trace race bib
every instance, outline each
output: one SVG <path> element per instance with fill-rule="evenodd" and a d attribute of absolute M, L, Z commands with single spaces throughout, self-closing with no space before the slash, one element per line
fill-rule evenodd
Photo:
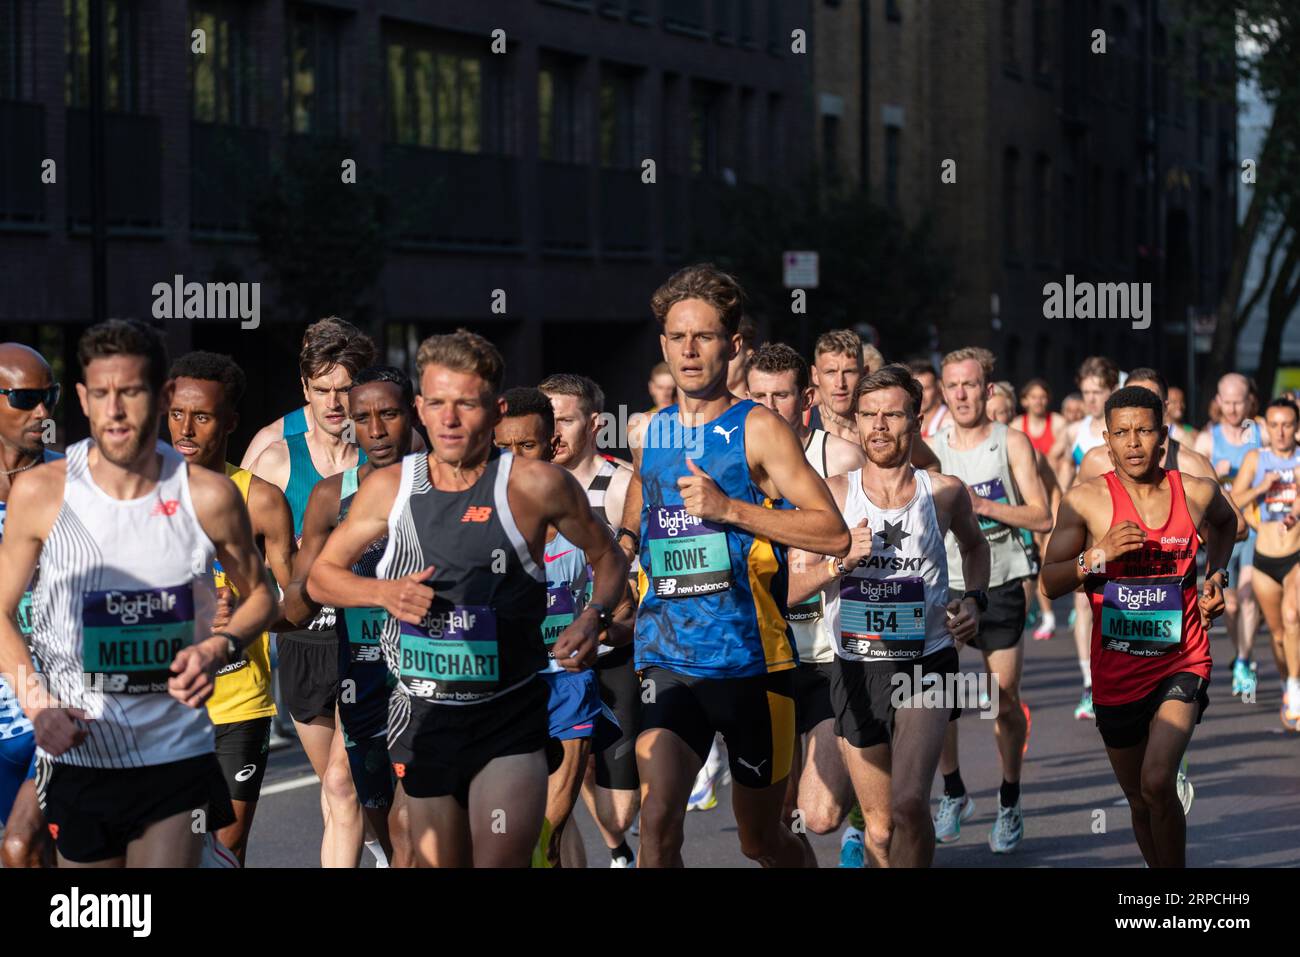
<path fill-rule="evenodd" d="M 1000 478 L 994 478 L 988 481 L 972 483 L 971 490 L 980 497 L 1003 504 L 1009 504 L 1009 500 L 1004 484 Z M 986 538 L 999 537 L 1005 532 L 1009 532 L 1009 527 L 996 520 L 981 516 L 978 519 L 980 529 Z"/>
<path fill-rule="evenodd" d="M 1108 581 L 1104 584 L 1100 630 L 1102 649 L 1141 657 L 1157 657 L 1177 650 L 1181 643 L 1183 620 L 1183 593 L 1180 583 L 1145 585 L 1134 585 L 1119 581 Z"/>
<path fill-rule="evenodd" d="M 24 637 L 29 636 L 33 633 L 32 616 L 32 598 L 30 592 L 24 592 L 19 604 L 16 617 L 20 632 Z"/>
<path fill-rule="evenodd" d="M 153 589 L 92 591 L 82 594 L 83 660 L 86 674 L 104 676 L 104 690 L 109 693 L 126 694 L 165 693 L 172 663 L 178 651 L 194 642 L 195 633 L 193 587 L 187 585 Z"/>
<path fill-rule="evenodd" d="M 399 677 L 408 692 L 413 696 L 439 701 L 474 701 L 497 692 L 500 673 L 498 641 L 494 612 L 487 606 L 446 606 L 429 612 L 420 626 L 401 622 L 399 637 Z"/>
<path fill-rule="evenodd" d="M 573 623 L 576 613 L 576 605 L 573 594 L 567 583 L 562 583 L 558 586 L 549 587 L 547 593 L 547 612 L 542 624 L 543 640 L 549 651 L 565 628 Z"/>
<path fill-rule="evenodd" d="M 651 584 L 655 595 L 664 598 L 685 598 L 713 594 L 729 590 L 732 583 L 732 571 L 725 527 L 689 514 L 683 506 L 653 507 L 648 522 Z"/>
<path fill-rule="evenodd" d="M 351 662 L 373 663 L 381 660 L 379 648 L 381 634 L 388 618 L 387 610 L 383 607 L 343 608 L 343 620 Z"/>
<path fill-rule="evenodd" d="M 788 623 L 800 623 L 814 621 L 822 619 L 824 615 L 824 601 L 823 592 L 819 590 L 813 596 L 787 608 L 786 619 Z"/>
<path fill-rule="evenodd" d="M 1279 478 L 1264 495 L 1259 504 L 1261 521 L 1282 521 L 1289 515 L 1295 503 L 1296 495 L 1295 468 L 1278 471 Z"/>
<path fill-rule="evenodd" d="M 926 609 L 924 580 L 918 577 L 883 579 L 848 577 L 840 583 L 841 611 L 841 642 L 845 651 L 866 658 L 884 660 L 920 658 L 924 649 L 926 633 Z"/>

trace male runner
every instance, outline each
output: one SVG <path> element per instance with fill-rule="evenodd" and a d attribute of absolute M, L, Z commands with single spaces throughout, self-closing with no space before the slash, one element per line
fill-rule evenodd
<path fill-rule="evenodd" d="M 659 362 L 652 368 L 647 385 L 648 392 L 651 398 L 652 406 L 648 413 L 652 414 L 674 403 L 676 392 L 676 384 L 672 377 L 671 369 L 666 362 Z"/>
<path fill-rule="evenodd" d="M 1083 419 L 1086 414 L 1084 402 L 1081 394 L 1077 392 L 1066 394 L 1062 401 L 1060 412 L 1067 426 Z"/>
<path fill-rule="evenodd" d="M 1166 403 L 1166 421 L 1170 428 L 1170 434 L 1188 447 L 1193 447 L 1199 433 L 1196 429 L 1186 422 L 1186 397 L 1184 391 L 1175 385 L 1168 388 L 1168 395 Z"/>
<path fill-rule="evenodd" d="M 828 590 L 827 612 L 836 653 L 830 674 L 835 730 L 866 820 L 867 852 L 874 866 L 931 866 L 936 837 L 928 811 L 928 797 L 947 725 L 956 713 L 953 678 L 960 667 L 954 641 L 965 643 L 978 633 L 989 570 L 989 548 L 976 523 L 970 495 L 959 480 L 912 467 L 910 445 L 920 433 L 921 386 L 904 366 L 890 365 L 859 380 L 853 398 L 869 463 L 827 483 L 851 531 L 852 547 L 840 561 L 820 554 L 793 552 L 803 567 L 791 575 L 790 601 Z M 951 598 L 944 533 L 956 536 L 966 582 L 973 587 L 960 598 Z"/>
<path fill-rule="evenodd" d="M 1067 491 L 1076 480 L 1076 473 L 1089 449 L 1102 444 L 1104 404 L 1119 383 L 1119 371 L 1114 362 L 1102 355 L 1085 358 L 1078 371 L 1077 381 L 1081 391 L 1083 418 L 1070 422 L 1070 414 L 1063 403 L 1062 411 L 1067 420 L 1067 427 L 1060 432 L 1051 456 L 1058 470 L 1058 484 Z M 1080 700 L 1073 713 L 1077 720 L 1091 720 L 1095 717 L 1092 707 L 1092 680 L 1090 662 L 1091 632 L 1090 605 L 1086 596 L 1081 590 L 1074 593 L 1070 617 L 1083 684 Z"/>
<path fill-rule="evenodd" d="M 1216 396 L 1220 420 L 1197 437 L 1195 450 L 1208 458 L 1214 467 L 1226 494 L 1231 496 L 1236 476 L 1246 455 L 1263 445 L 1261 430 L 1250 414 L 1250 382 L 1239 373 L 1229 373 L 1219 380 Z M 1237 649 L 1232 674 L 1231 693 L 1250 705 L 1255 702 L 1257 679 L 1253 653 L 1254 638 L 1259 624 L 1259 605 L 1255 599 L 1253 573 L 1256 531 L 1251 527 L 1246 540 L 1235 543 L 1228 566 L 1230 584 L 1225 587 L 1225 626 Z"/>
<path fill-rule="evenodd" d="M 651 308 L 661 326 L 661 349 L 673 372 L 681 403 L 659 412 L 631 439 L 643 497 L 640 522 L 641 602 L 636 621 L 636 664 L 643 678 L 642 729 L 636 744 L 642 795 L 640 867 L 682 866 L 683 821 L 693 779 L 705 762 L 716 731 L 725 737 L 733 783 L 733 801 L 742 853 L 766 866 L 799 866 L 812 861 L 806 847 L 785 826 L 781 816 L 796 734 L 792 674 L 798 659 L 783 615 L 786 589 L 785 546 L 844 554 L 850 539 L 824 483 L 807 462 L 793 432 L 779 417 L 751 400 L 739 400 L 727 390 L 726 369 L 741 347 L 739 328 L 744 293 L 734 278 L 705 263 L 681 269 L 653 294 Z M 781 499 L 798 510 L 773 507 Z"/>
<path fill-rule="evenodd" d="M 785 816 L 797 833 L 827 834 L 839 828 L 854 802 L 853 789 L 834 734 L 830 689 L 834 642 L 824 608 L 833 595 L 818 589 L 803 601 L 787 606 L 786 618 L 794 637 L 800 663 L 794 671 L 796 726 L 795 752 L 786 797 Z M 804 414 L 813 399 L 807 363 L 792 347 L 777 343 L 767 343 L 751 357 L 747 374 L 749 397 L 773 411 L 791 427 L 804 450 L 806 460 L 822 479 L 860 469 L 867 459 L 861 446 L 804 425 Z M 862 852 L 861 828 L 850 828 L 842 842 L 842 865 L 855 867 Z"/>
<path fill-rule="evenodd" d="M 45 447 L 46 427 L 62 392 L 47 362 L 37 351 L 18 343 L 0 343 L 0 541 L 3 537 L 6 503 L 14 477 L 40 465 L 63 457 Z M 0 827 L 5 832 L 0 853 L 0 866 L 11 868 L 44 866 L 52 861 L 36 786 L 37 765 L 35 734 L 4 674 L 0 674 Z M 26 639 L 31 633 L 31 589 L 22 594 L 18 618 L 19 629 Z"/>
<path fill-rule="evenodd" d="M 1055 445 L 1055 438 L 1067 425 L 1061 414 L 1050 409 L 1051 391 L 1045 380 L 1036 377 L 1022 386 L 1019 395 L 1023 414 L 1012 422 L 1012 427 L 1024 433 L 1029 439 L 1039 457 L 1039 470 L 1047 493 L 1050 511 L 1054 516 L 1061 494 L 1057 476 L 1057 464 L 1052 457 Z M 1040 622 L 1033 634 L 1034 640 L 1047 640 L 1054 636 L 1056 621 L 1051 604 L 1036 586 L 1032 596 L 1038 605 Z M 1033 540 L 1036 551 L 1033 564 L 1038 565 L 1046 543 L 1046 534 L 1034 533 Z"/>
<path fill-rule="evenodd" d="M 169 372 L 171 394 L 165 413 L 173 448 L 190 464 L 228 476 L 240 491 L 250 518 L 254 538 L 281 590 L 290 582 L 295 545 L 292 514 L 280 489 L 227 462 L 229 437 L 239 425 L 238 406 L 247 384 L 243 371 L 227 356 L 198 350 L 176 359 Z M 216 834 L 218 840 L 235 854 L 241 865 L 245 862 L 247 845 L 267 764 L 272 717 L 276 715 L 269 654 L 269 633 L 263 632 L 248 645 L 241 659 L 218 670 L 212 697 L 207 702 L 208 715 L 215 728 L 215 753 L 229 788 L 236 821 Z M 220 565 L 213 569 L 220 609 L 214 618 L 214 628 L 221 629 L 228 621 L 232 597 Z M 305 608 L 285 597 L 289 616 L 306 616 Z"/>
<path fill-rule="evenodd" d="M 396 867 L 411 866 L 402 823 L 405 802 L 395 788 L 387 752 L 388 702 L 394 684 L 380 653 L 380 636 L 388 616 L 385 608 L 372 606 L 335 610 L 335 629 L 338 634 L 338 712 L 341 734 L 336 740 L 323 784 L 340 845 L 346 845 L 346 862 L 354 867 L 359 865 L 365 830 L 373 834 L 384 855 Z M 394 465 L 411 452 L 414 412 L 414 390 L 406 375 L 393 367 L 375 366 L 359 370 L 353 381 L 348 403 L 358 442 L 367 462 L 318 482 L 312 490 L 303 523 L 302 545 L 287 594 L 302 598 L 315 613 L 320 606 L 305 594 L 306 578 L 329 537 L 347 515 L 361 484 L 373 471 Z M 355 574 L 375 578 L 375 570 L 387 544 L 386 536 L 370 543 L 352 569 Z M 341 743 L 346 760 L 335 757 Z"/>
<path fill-rule="evenodd" d="M 1096 721 L 1117 779 L 1129 802 L 1135 836 L 1148 867 L 1180 867 L 1185 865 L 1186 825 L 1176 786 L 1177 771 L 1192 734 L 1207 704 L 1211 659 L 1206 625 L 1222 613 L 1227 561 L 1235 532 L 1235 517 L 1215 482 L 1160 468 L 1165 438 L 1163 401 L 1147 388 L 1127 387 L 1116 391 L 1105 404 L 1106 440 L 1117 468 L 1073 487 L 1063 500 L 1045 558 L 1041 587 L 1053 599 L 1083 586 L 1093 606 L 1092 653 Z M 1199 535 L 1206 543 L 1210 572 L 1198 599 L 1195 558 Z"/>
<path fill-rule="evenodd" d="M 499 352 L 484 338 L 462 330 L 424 340 L 417 355 L 421 388 L 416 404 L 431 440 L 431 453 L 407 455 L 400 468 L 374 471 L 313 565 L 307 586 L 314 599 L 344 608 L 381 604 L 391 614 L 380 642 L 387 665 L 399 680 L 390 701 L 389 754 L 408 799 L 411 840 L 416 863 L 427 866 L 527 866 L 542 827 L 546 796 L 547 688 L 536 674 L 547 659 L 542 629 L 547 601 L 543 556 L 548 525 L 585 552 L 593 571 L 592 599 L 552 645 L 553 657 L 568 671 L 591 666 L 599 636 L 626 587 L 627 562 L 588 505 L 583 489 L 565 470 L 498 451 L 491 441 L 504 404 L 498 395 L 505 368 Z M 350 571 L 368 545 L 387 533 L 389 541 L 373 580 Z"/>
<path fill-rule="evenodd" d="M 318 481 L 364 463 L 364 454 L 356 446 L 348 409 L 348 393 L 355 374 L 375 361 L 375 344 L 350 325 L 330 317 L 308 326 L 298 366 L 313 425 L 309 432 L 291 435 L 269 445 L 258 457 L 251 471 L 283 491 L 293 515 L 295 536 L 300 538 L 310 493 Z M 323 606 L 311 619 L 293 619 L 305 627 L 276 634 L 280 689 L 300 741 L 322 786 L 321 803 L 323 823 L 322 866 L 352 867 L 356 835 L 361 824 L 355 792 L 349 793 L 351 774 L 342 733 L 336 721 L 339 653 L 335 609 Z M 295 578 L 306 578 L 295 569 Z"/>
<path fill-rule="evenodd" d="M 548 661 L 541 673 L 549 691 L 548 793 L 546 811 L 535 867 L 586 867 L 585 853 L 577 827 L 566 828 L 582 785 L 603 705 L 596 671 L 566 672 L 549 652 L 549 646 L 585 607 L 590 579 L 585 554 L 552 528 L 548 530 L 544 556 L 548 593 L 547 616 L 543 624 L 543 637 L 548 647 Z M 507 409 L 495 429 L 496 446 L 519 457 L 551 462 L 553 448 L 560 440 L 551 399 L 539 389 L 513 388 L 503 394 Z M 601 649 L 613 641 L 624 647 L 631 643 L 634 608 L 626 592 L 609 630 L 602 635 Z M 584 428 L 589 421 L 584 415 L 581 423 Z"/>
<path fill-rule="evenodd" d="M 639 780 L 636 767 L 635 744 L 639 727 L 640 687 L 633 665 L 633 650 L 630 641 L 616 648 L 602 641 L 594 668 L 602 701 L 616 715 L 620 737 L 616 742 L 593 755 L 583 775 L 582 794 L 611 856 L 611 868 L 630 868 L 636 857 L 625 839 L 640 809 Z M 584 376 L 557 374 L 544 379 L 538 387 L 552 402 L 555 424 L 554 463 L 566 469 L 585 487 L 592 511 L 616 533 L 618 542 L 640 543 L 635 530 L 618 528 L 634 471 L 622 461 L 600 455 L 598 446 L 605 396 L 598 384 Z M 670 405 L 677 389 L 667 368 L 668 385 L 662 396 Z M 635 560 L 631 572 L 635 583 Z"/>
<path fill-rule="evenodd" d="M 1023 580 L 1032 574 L 1028 550 L 1017 529 L 1048 533 L 1053 523 L 1032 445 L 1024 434 L 990 420 L 986 410 L 995 358 L 988 350 L 967 347 L 947 354 L 941 364 L 942 388 L 954 422 L 931 442 L 943 472 L 962 480 L 969 488 L 971 504 L 990 551 L 987 605 L 981 610 L 979 634 L 969 644 L 983 653 L 986 669 L 998 681 L 998 713 L 994 727 L 1002 773 L 997 819 L 988 837 L 993 853 L 1010 853 L 1018 847 L 1024 832 L 1020 801 L 1020 779 L 1029 721 L 1019 696 L 1024 650 L 1022 639 L 1027 613 Z M 959 770 L 958 723 L 951 722 L 946 732 L 940 769 L 944 777 L 944 791 L 935 821 L 937 839 L 944 844 L 959 839 L 961 822 L 974 814 L 973 802 L 964 787 Z M 960 544 L 954 535 L 947 540 L 949 583 L 953 589 L 965 588 Z"/>
<path fill-rule="evenodd" d="M 47 793 L 47 813 L 61 866 L 196 866 L 203 845 L 198 820 L 215 829 L 230 823 L 229 797 L 213 754 L 213 730 L 205 709 L 217 669 L 230 662 L 275 618 L 277 603 L 268 586 L 240 494 L 229 478 L 189 464 L 157 439 L 159 412 L 169 404 L 166 351 L 160 334 L 142 323 L 115 320 L 89 328 L 77 347 L 84 382 L 76 388 L 93 437 L 70 446 L 67 458 L 21 473 L 10 490 L 4 547 L 0 549 L 0 673 L 32 675 L 33 659 L 15 622 L 24 589 L 40 561 L 40 576 L 33 598 L 32 650 L 46 670 L 18 692 L 41 749 L 56 761 Z M 210 629 L 217 598 L 209 569 L 215 553 L 243 601 L 221 633 Z"/>
<path fill-rule="evenodd" d="M 1282 723 L 1289 731 L 1300 731 L 1300 524 L 1297 520 L 1296 472 L 1300 462 L 1295 433 L 1300 423 L 1300 409 L 1288 398 L 1271 400 L 1264 412 L 1269 445 L 1247 452 L 1233 482 L 1233 498 L 1245 512 L 1257 538 L 1254 559 L 1254 590 L 1270 632 L 1279 675 L 1283 681 Z"/>
<path fill-rule="evenodd" d="M 948 424 L 948 409 L 942 400 L 942 392 L 939 386 L 938 373 L 928 359 L 916 359 L 907 364 L 910 372 L 922 387 L 921 437 L 927 440 Z"/>
<path fill-rule="evenodd" d="M 856 424 L 853 420 L 851 403 L 853 391 L 863 372 L 861 338 L 851 330 L 834 330 L 820 335 L 814 346 L 814 358 L 811 376 L 813 385 L 817 391 L 818 402 L 809 413 L 809 428 L 821 429 L 852 443 L 858 442 Z"/>

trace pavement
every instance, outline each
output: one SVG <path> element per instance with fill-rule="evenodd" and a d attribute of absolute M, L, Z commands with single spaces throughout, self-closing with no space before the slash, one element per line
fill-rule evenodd
<path fill-rule="evenodd" d="M 1022 696 L 1032 709 L 1032 734 L 1021 781 L 1026 837 L 1014 855 L 994 856 L 987 846 L 1001 778 L 991 722 L 969 711 L 960 721 L 961 773 L 976 804 L 976 815 L 964 824 L 959 842 L 937 848 L 936 867 L 1142 867 L 1142 861 L 1131 832 L 1129 812 L 1093 723 L 1072 718 L 1082 685 L 1072 640 L 1060 613 L 1061 626 L 1050 641 L 1033 641 L 1028 634 Z M 1282 692 L 1265 631 L 1257 639 L 1259 690 L 1256 704 L 1243 704 L 1229 694 L 1232 649 L 1220 626 L 1211 637 L 1215 663 L 1210 692 L 1211 704 L 1188 749 L 1189 775 L 1195 787 L 1195 801 L 1188 819 L 1188 865 L 1207 867 L 1271 867 L 1300 865 L 1300 735 L 1284 733 L 1278 717 Z M 249 867 L 318 867 L 321 826 L 319 789 L 304 755 L 295 743 L 272 754 L 251 837 Z M 687 867 L 756 866 L 740 854 L 728 785 L 720 787 L 716 809 L 687 813 L 683 856 Z M 607 866 L 608 855 L 582 802 L 575 814 L 591 866 Z M 839 835 L 809 835 L 821 867 L 837 866 Z M 967 649 L 961 654 L 964 672 L 983 668 L 979 653 Z M 937 779 L 933 795 L 937 803 L 942 783 Z M 373 866 L 368 853 L 362 866 Z"/>

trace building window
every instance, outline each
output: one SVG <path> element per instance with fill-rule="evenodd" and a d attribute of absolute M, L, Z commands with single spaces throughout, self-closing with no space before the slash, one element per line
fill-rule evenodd
<path fill-rule="evenodd" d="M 822 149 L 823 173 L 826 180 L 832 183 L 839 179 L 839 152 L 840 120 L 838 116 L 823 113 L 822 120 Z"/>
<path fill-rule="evenodd" d="M 388 135 L 391 142 L 461 153 L 506 153 L 504 114 L 504 85 L 480 52 L 473 52 L 456 40 L 409 34 L 390 36 L 386 42 L 388 117 Z M 544 81 L 539 73 L 539 95 Z M 571 130 L 572 111 L 566 115 Z"/>
<path fill-rule="evenodd" d="M 1018 6 L 1016 0 L 1002 0 L 1001 17 L 1001 26 L 1003 50 L 1003 65 L 1006 70 L 1015 73 L 1019 73 L 1019 64 L 1017 44 L 1017 22 Z"/>
<path fill-rule="evenodd" d="M 20 38 L 19 0 L 0 0 L 0 99 L 19 99 L 21 87 L 20 78 Z"/>
<path fill-rule="evenodd" d="M 697 84 L 692 93 L 690 108 L 690 173 L 695 176 L 717 177 L 721 172 L 721 121 L 720 98 L 717 89 Z"/>
<path fill-rule="evenodd" d="M 539 134 L 539 155 L 541 159 L 569 163 L 577 160 L 577 104 L 578 94 L 575 70 L 569 62 L 555 60 L 543 63 L 539 70 L 538 82 Z"/>
<path fill-rule="evenodd" d="M 639 166 L 639 151 L 640 105 L 638 97 L 638 79 L 636 73 L 606 68 L 602 75 L 600 91 L 600 162 L 603 167 L 625 169 Z"/>
<path fill-rule="evenodd" d="M 705 27 L 704 0 L 664 0 L 664 14 L 665 24 L 693 30 L 701 30 Z"/>
<path fill-rule="evenodd" d="M 894 22 L 901 22 L 901 10 L 897 0 L 886 0 L 885 5 L 885 13 L 887 21 Z"/>
<path fill-rule="evenodd" d="M 1033 0 L 1032 9 L 1032 52 L 1035 77 L 1041 80 L 1049 77 L 1052 70 L 1048 15 L 1045 0 Z"/>
<path fill-rule="evenodd" d="M 218 0 L 206 0 L 195 5 L 192 11 L 191 30 L 202 29 L 206 37 L 207 51 L 205 55 L 192 57 L 193 118 L 197 121 L 241 126 L 252 125 L 251 106 L 254 81 L 253 50 L 247 25 L 246 10 L 240 5 Z"/>
<path fill-rule="evenodd" d="M 299 6 L 291 8 L 287 32 L 288 50 L 287 99 L 289 129 L 291 133 L 329 137 L 337 136 L 341 133 L 340 109 L 339 55 L 340 47 L 340 22 L 337 16 L 322 10 Z"/>
<path fill-rule="evenodd" d="M 1042 262 L 1053 259 L 1051 213 L 1051 189 L 1052 175 L 1050 159 L 1046 155 L 1039 153 L 1035 160 L 1034 201 L 1034 227 L 1033 240 L 1035 248 L 1035 257 Z"/>
<path fill-rule="evenodd" d="M 105 108 L 113 111 L 132 112 L 137 108 L 138 57 L 137 34 L 137 10 L 133 0 L 105 0 L 103 7 L 107 83 L 105 93 Z M 90 103 L 90 0 L 65 0 L 65 16 L 68 28 L 65 38 L 65 52 L 67 56 L 67 71 L 65 77 L 65 94 L 67 106 L 88 107 Z"/>
<path fill-rule="evenodd" d="M 901 142 L 902 128 L 897 126 L 888 126 L 885 130 L 885 198 L 887 208 L 897 211 L 899 207 L 901 152 Z"/>
<path fill-rule="evenodd" d="M 1013 147 L 1004 150 L 1002 203 L 1003 217 L 1003 248 L 1006 259 L 1010 261 L 1018 261 L 1020 257 L 1020 227 L 1019 218 L 1021 187 L 1020 181 L 1019 154 Z"/>

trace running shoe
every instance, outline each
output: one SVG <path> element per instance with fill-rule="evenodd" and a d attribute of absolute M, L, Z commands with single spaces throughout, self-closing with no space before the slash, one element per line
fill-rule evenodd
<path fill-rule="evenodd" d="M 1026 721 L 1026 736 L 1024 745 L 1022 751 L 1022 755 L 1027 753 L 1032 727 L 1032 718 L 1030 708 L 1022 699 L 1021 705 Z"/>
<path fill-rule="evenodd" d="M 715 808 L 718 803 L 713 778 L 705 778 L 702 783 L 697 776 L 697 786 L 690 796 L 687 807 L 687 811 L 706 811 Z"/>
<path fill-rule="evenodd" d="M 1033 633 L 1034 640 L 1047 640 L 1053 638 L 1056 627 L 1056 622 L 1054 613 L 1048 612 Z"/>
<path fill-rule="evenodd" d="M 1187 760 L 1184 756 L 1177 774 L 1176 785 L 1177 794 L 1183 809 L 1185 817 L 1189 814 L 1194 798 L 1195 790 L 1187 774 Z"/>
<path fill-rule="evenodd" d="M 611 858 L 610 868 L 615 869 L 627 869 L 635 867 L 635 853 L 632 857 L 616 856 Z"/>
<path fill-rule="evenodd" d="M 1019 801 L 1012 807 L 999 806 L 997 819 L 989 835 L 989 847 L 994 854 L 1005 854 L 1013 852 L 1020 845 L 1024 834 L 1023 819 Z"/>
<path fill-rule="evenodd" d="M 952 797 L 946 794 L 942 796 L 934 821 L 937 842 L 944 844 L 954 843 L 959 839 L 962 823 L 970 819 L 976 810 L 973 800 L 967 792 L 959 797 Z"/>
<path fill-rule="evenodd" d="M 1242 702 L 1246 704 L 1255 704 L 1258 682 L 1256 670 L 1257 666 L 1252 660 L 1243 671 L 1240 692 Z"/>
<path fill-rule="evenodd" d="M 1026 617 L 1026 628 L 1035 628 L 1039 623 L 1042 616 L 1041 612 L 1036 603 L 1028 609 Z"/>
<path fill-rule="evenodd" d="M 1074 710 L 1074 716 L 1076 720 L 1095 720 L 1095 714 L 1093 709 L 1092 692 L 1090 687 L 1085 687 L 1082 693 L 1079 703 Z"/>
<path fill-rule="evenodd" d="M 1077 610 L 1072 607 L 1068 614 L 1067 623 L 1067 627 L 1072 629 L 1074 627 L 1077 615 Z"/>
<path fill-rule="evenodd" d="M 1231 695 L 1236 696 L 1241 694 L 1244 679 L 1249 670 L 1247 663 L 1238 658 L 1233 663 L 1231 686 Z"/>
<path fill-rule="evenodd" d="M 843 868 L 865 868 L 865 857 L 863 835 L 861 831 L 852 827 L 846 827 L 841 839 L 841 845 L 838 867 Z"/>
<path fill-rule="evenodd" d="M 1281 722 L 1288 731 L 1296 732 L 1300 730 L 1300 696 L 1284 691 L 1282 708 L 1280 712 Z"/>

